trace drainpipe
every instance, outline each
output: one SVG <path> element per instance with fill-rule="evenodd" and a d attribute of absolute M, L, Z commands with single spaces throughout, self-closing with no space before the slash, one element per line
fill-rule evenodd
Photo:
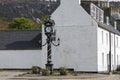
<path fill-rule="evenodd" d="M 115 33 L 114 35 L 114 70 L 115 70 L 117 65 L 116 62 L 116 49 L 115 40 L 116 42 L 115 37 Z M 117 31 L 117 23 L 118 22 L 114 21 L 114 27 Z"/>
<path fill-rule="evenodd" d="M 115 33 L 114 35 L 114 70 L 115 70 L 117 65 L 116 62 L 116 50 L 115 39 Z"/>
<path fill-rule="evenodd" d="M 112 68 L 111 63 L 111 32 L 109 32 L 109 60 L 108 73 L 111 74 L 112 74 L 112 73 L 111 66 Z"/>

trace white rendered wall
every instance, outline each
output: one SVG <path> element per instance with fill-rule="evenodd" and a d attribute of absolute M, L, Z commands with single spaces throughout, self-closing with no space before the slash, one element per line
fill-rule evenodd
<path fill-rule="evenodd" d="M 58 26 L 80 26 L 78 25 L 85 26 L 94 25 L 95 23 L 95 21 L 91 19 L 91 18 L 84 9 L 80 6 L 79 1 L 80 0 L 61 0 L 61 4 L 60 5 L 55 11 L 54 13 L 53 11 L 52 18 L 53 19 L 54 19 L 57 27 Z"/>
<path fill-rule="evenodd" d="M 96 42 L 97 44 L 96 37 L 96 31 L 93 31 L 92 27 L 94 26 L 84 26 L 86 27 L 79 26 L 75 26 L 73 27 L 57 27 L 57 34 L 60 38 L 61 42 L 60 40 L 61 43 L 59 47 L 53 47 L 53 63 L 55 68 L 60 68 L 58 67 L 64 66 L 68 68 L 72 68 L 76 70 L 77 71 L 90 71 L 97 72 L 97 56 L 96 51 L 97 53 L 97 47 Z"/>
<path fill-rule="evenodd" d="M 57 37 L 61 38 L 60 39 L 60 46 L 56 47 L 52 46 L 52 59 L 54 66 L 54 68 L 64 67 L 69 68 L 75 69 L 76 71 L 97 72 L 98 68 L 97 63 L 97 47 L 96 43 L 97 45 L 96 34 L 97 32 L 92 29 L 93 26 L 83 26 L 85 27 L 79 26 L 69 27 L 63 26 L 65 27 L 59 27 L 55 28 L 57 29 Z M 46 51 L 47 49 L 45 45 L 42 50 L 44 54 L 48 53 Z M 43 33 L 44 38 L 43 38 L 45 42 L 45 38 L 46 38 L 44 34 Z"/>
<path fill-rule="evenodd" d="M 115 48 L 116 52 L 115 50 L 116 54 L 116 65 L 120 65 L 120 36 L 116 35 L 115 36 L 115 46 L 116 50 Z M 117 37 L 118 39 L 118 44 L 117 41 Z"/>
<path fill-rule="evenodd" d="M 79 71 L 86 71 L 97 72 L 97 37 L 97 24 L 87 13 L 80 5 L 79 2 L 79 0 L 61 0 L 61 4 L 56 11 L 52 14 L 52 18 L 55 22 L 55 27 L 57 31 L 57 34 L 56 34 L 60 39 L 60 43 L 61 43 L 59 47 L 52 47 L 53 50 L 52 53 L 53 58 L 52 58 L 54 66 L 54 68 L 64 67 L 76 69 L 74 70 Z"/>
<path fill-rule="evenodd" d="M 0 53 L 0 68 L 11 69 L 27 69 L 32 67 L 33 66 L 39 66 L 44 67 L 46 62 L 46 54 L 41 53 L 41 50 L 1 50 Z"/>
<path fill-rule="evenodd" d="M 110 35 L 109 31 L 103 29 L 98 27 L 98 34 L 97 32 L 98 36 L 98 71 L 101 72 L 107 72 L 108 71 L 109 59 L 108 57 L 110 49 L 110 44 L 109 40 L 110 42 L 109 35 Z M 112 70 L 116 68 L 116 59 L 117 55 L 115 54 L 118 54 L 118 51 L 116 51 L 115 42 L 115 34 L 111 33 L 111 62 L 112 66 L 111 64 Z M 103 33 L 103 41 L 102 38 L 102 31 Z M 108 35 L 107 37 L 106 35 L 107 33 Z M 103 54 L 104 52 L 104 56 L 103 58 Z M 108 40 L 107 39 L 108 36 Z"/>

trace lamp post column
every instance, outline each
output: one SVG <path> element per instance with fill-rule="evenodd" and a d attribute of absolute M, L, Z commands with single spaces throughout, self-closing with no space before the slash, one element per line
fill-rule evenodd
<path fill-rule="evenodd" d="M 60 40 L 58 37 L 58 44 L 54 44 L 52 41 L 52 36 L 54 32 L 54 28 L 53 30 L 55 24 L 53 19 L 52 21 L 50 18 L 51 17 L 47 18 L 48 19 L 44 21 L 45 28 L 44 29 L 45 35 L 47 36 L 47 40 L 45 44 L 46 45 L 47 43 L 47 63 L 45 64 L 46 66 L 46 70 L 47 68 L 50 72 L 51 75 L 53 72 L 53 66 L 51 58 L 52 58 L 51 52 L 52 52 L 51 48 L 51 44 L 53 44 L 55 46 L 59 46 L 60 44 Z"/>
<path fill-rule="evenodd" d="M 47 39 L 47 62 L 46 67 L 49 71 L 50 69 L 50 74 L 54 73 L 53 72 L 53 66 L 51 58 L 52 57 L 51 52 L 51 36 L 48 36 Z"/>

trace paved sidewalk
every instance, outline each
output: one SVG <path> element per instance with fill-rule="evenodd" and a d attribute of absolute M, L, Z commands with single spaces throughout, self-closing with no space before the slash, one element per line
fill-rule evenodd
<path fill-rule="evenodd" d="M 31 76 L 25 77 L 18 77 L 18 75 L 21 75 L 27 73 L 24 71 L 4 71 L 0 72 L 0 80 L 120 80 L 120 75 L 112 75 L 98 74 L 81 74 L 78 76 L 39 76 L 33 77 L 35 76 L 29 77 Z"/>
<path fill-rule="evenodd" d="M 84 77 L 84 78 L 79 76 L 75 76 L 73 77 L 69 76 L 65 77 L 23 77 L 19 78 L 21 77 L 9 79 L 12 80 L 120 80 L 120 79 L 113 79 L 114 76 L 113 75 L 108 77 L 106 76 L 107 77 L 103 77 L 99 78 L 101 77 L 97 78 L 88 78 Z"/>
<path fill-rule="evenodd" d="M 21 71 L 1 71 L 0 74 L 0 80 L 9 80 L 9 78 L 12 78 L 18 75 L 26 73 L 27 72 Z"/>
<path fill-rule="evenodd" d="M 32 77 L 34 76 L 30 77 L 31 76 L 27 77 L 14 77 L 9 80 L 110 80 L 108 79 L 114 77 L 114 75 L 110 75 L 100 74 L 81 74 L 78 76 L 42 76 Z"/>

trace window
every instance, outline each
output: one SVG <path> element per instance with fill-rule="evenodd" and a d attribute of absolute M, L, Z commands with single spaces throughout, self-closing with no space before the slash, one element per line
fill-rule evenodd
<path fill-rule="evenodd" d="M 104 42 L 104 34 L 102 30 L 102 45 Z"/>
<path fill-rule="evenodd" d="M 116 45 L 118 48 L 118 37 L 116 37 Z"/>
<path fill-rule="evenodd" d="M 99 20 L 99 11 L 100 10 L 96 9 L 96 20 L 100 21 Z"/>
<path fill-rule="evenodd" d="M 113 59 L 113 53 L 111 56 L 111 65 L 114 65 L 114 59 L 113 61 L 114 57 Z"/>
<path fill-rule="evenodd" d="M 102 65 L 104 68 L 104 53 L 102 53 Z"/>
<path fill-rule="evenodd" d="M 119 63 L 118 64 L 119 61 L 119 56 L 117 54 L 117 66 Z"/>
<path fill-rule="evenodd" d="M 106 43 L 108 46 L 108 33 L 106 33 Z"/>
<path fill-rule="evenodd" d="M 96 18 L 96 6 L 93 4 L 91 4 L 91 15 L 95 20 Z"/>
<path fill-rule="evenodd" d="M 90 7 L 91 5 L 90 12 L 91 16 L 98 21 L 103 22 L 104 15 L 104 11 L 92 3 L 91 3 Z"/>
<path fill-rule="evenodd" d="M 107 65 L 109 65 L 109 54 L 107 54 Z"/>
<path fill-rule="evenodd" d="M 105 13 L 101 10 L 99 10 L 99 21 L 102 22 L 103 22 L 104 15 L 102 14 Z"/>
<path fill-rule="evenodd" d="M 112 47 L 114 42 L 113 41 L 113 35 L 111 35 L 111 45 Z"/>

